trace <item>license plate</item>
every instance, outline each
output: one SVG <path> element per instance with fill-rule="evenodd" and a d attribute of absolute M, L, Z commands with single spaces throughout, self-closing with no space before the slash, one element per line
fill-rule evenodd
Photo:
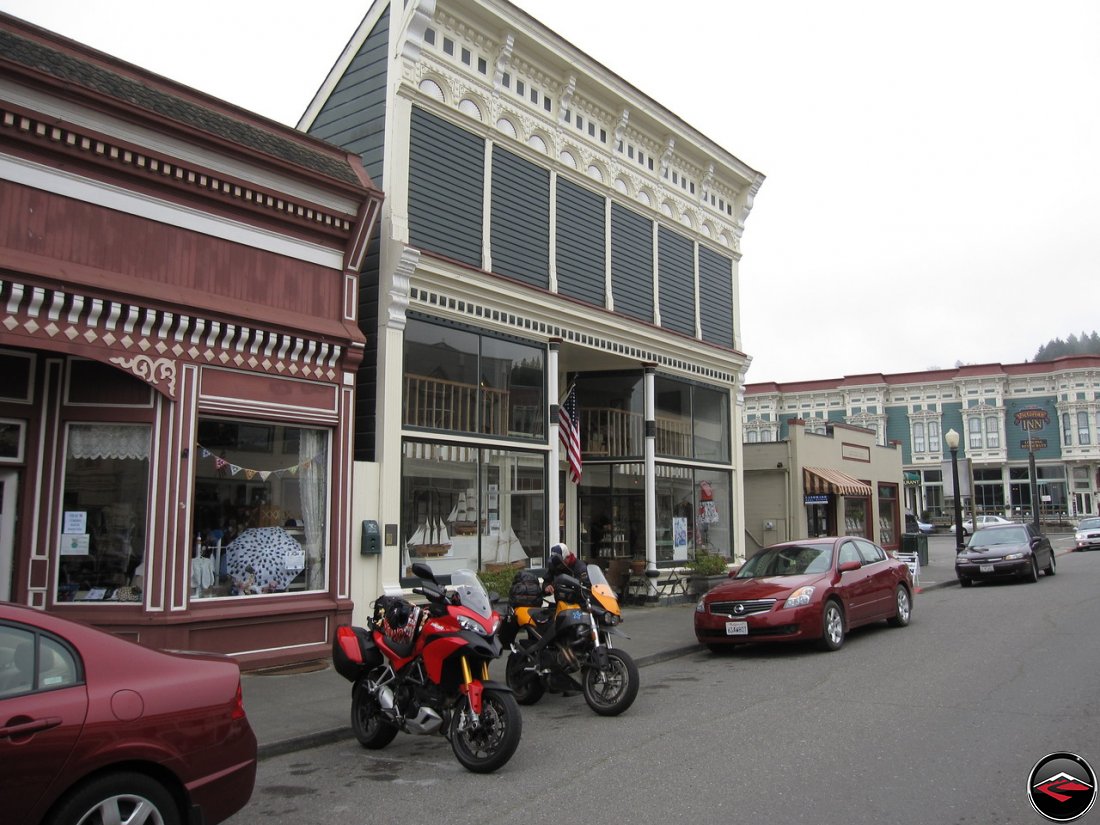
<path fill-rule="evenodd" d="M 748 635 L 748 626 L 746 621 L 728 621 L 726 624 L 726 635 Z"/>
<path fill-rule="evenodd" d="M 994 565 L 990 564 L 981 564 L 980 567 L 980 573 L 994 573 Z"/>

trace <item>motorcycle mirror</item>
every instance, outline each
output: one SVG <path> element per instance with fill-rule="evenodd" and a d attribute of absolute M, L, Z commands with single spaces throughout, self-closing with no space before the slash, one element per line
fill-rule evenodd
<path fill-rule="evenodd" d="M 422 562 L 414 562 L 412 565 L 412 572 L 416 577 L 433 583 L 438 583 L 431 568 L 426 564 Z"/>

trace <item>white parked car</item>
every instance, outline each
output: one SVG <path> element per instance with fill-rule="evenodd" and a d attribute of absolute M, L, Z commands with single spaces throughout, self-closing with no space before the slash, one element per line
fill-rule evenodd
<path fill-rule="evenodd" d="M 1009 524 L 1014 523 L 1010 520 L 999 516 L 993 516 L 983 515 L 977 517 L 977 529 L 998 524 Z M 966 536 L 973 532 L 975 528 L 971 519 L 967 519 L 962 522 L 963 535 Z M 951 533 L 955 533 L 955 526 L 953 523 L 950 528 Z"/>

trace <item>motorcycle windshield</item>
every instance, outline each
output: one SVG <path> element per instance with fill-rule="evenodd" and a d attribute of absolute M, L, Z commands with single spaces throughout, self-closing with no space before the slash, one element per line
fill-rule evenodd
<path fill-rule="evenodd" d="M 466 569 L 460 569 L 453 572 L 451 576 L 451 590 L 458 595 L 462 606 L 472 610 L 484 617 L 489 618 L 493 612 L 488 594 L 480 580 L 472 570 Z"/>
<path fill-rule="evenodd" d="M 587 571 L 592 593 L 604 608 L 615 614 L 619 614 L 618 601 L 612 588 L 606 578 L 601 568 L 596 565 L 589 565 Z"/>

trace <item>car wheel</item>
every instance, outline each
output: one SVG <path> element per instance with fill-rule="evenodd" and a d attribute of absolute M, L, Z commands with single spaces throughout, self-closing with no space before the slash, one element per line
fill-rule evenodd
<path fill-rule="evenodd" d="M 825 651 L 836 651 L 843 645 L 845 637 L 844 618 L 839 604 L 835 600 L 831 599 L 825 603 L 822 620 L 823 628 L 823 633 L 820 645 Z"/>
<path fill-rule="evenodd" d="M 962 577 L 959 578 L 959 583 L 961 587 L 966 588 L 971 587 L 973 583 L 971 579 Z"/>
<path fill-rule="evenodd" d="M 910 622 L 912 605 L 910 595 L 908 589 L 903 585 L 898 585 L 896 589 L 896 612 L 895 616 L 888 619 L 888 623 L 894 627 L 904 627 L 908 626 Z"/>
<path fill-rule="evenodd" d="M 73 789 L 47 821 L 48 825 L 68 825 L 72 823 L 123 823 L 140 822 L 149 825 L 180 825 L 181 819 L 178 803 L 169 790 L 151 777 L 135 772 L 120 772 L 97 777 L 89 782 Z"/>
<path fill-rule="evenodd" d="M 1051 576 L 1055 575 L 1056 571 L 1056 567 L 1055 554 L 1051 550 L 1048 566 L 1044 570 L 1045 576 Z"/>
<path fill-rule="evenodd" d="M 1029 583 L 1036 583 L 1039 579 L 1039 570 L 1037 562 L 1034 556 L 1032 556 L 1028 570 L 1024 575 L 1024 580 Z"/>

